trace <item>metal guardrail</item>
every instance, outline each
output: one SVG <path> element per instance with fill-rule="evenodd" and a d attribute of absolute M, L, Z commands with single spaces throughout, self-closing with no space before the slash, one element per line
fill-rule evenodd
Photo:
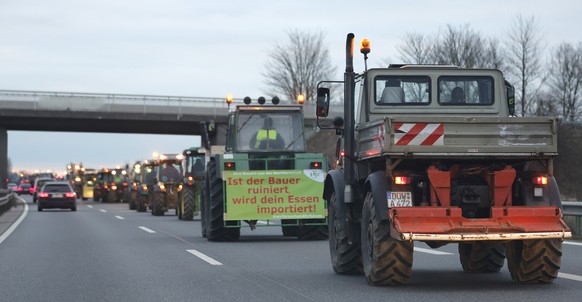
<path fill-rule="evenodd" d="M 5 190 L 0 190 L 0 215 L 11 208 L 12 207 L 13 193 L 9 191 Z"/>
<path fill-rule="evenodd" d="M 580 201 L 563 201 L 562 203 L 563 211 L 563 215 L 566 216 L 573 216 L 575 219 L 575 226 L 570 226 L 574 228 L 573 231 L 574 234 L 579 236 L 582 235 L 582 224 L 581 226 L 582 218 L 582 202 Z"/>

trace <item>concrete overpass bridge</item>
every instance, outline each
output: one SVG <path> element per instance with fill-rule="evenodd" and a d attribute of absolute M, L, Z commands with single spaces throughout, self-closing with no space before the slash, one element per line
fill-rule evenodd
<path fill-rule="evenodd" d="M 201 121 L 213 123 L 215 131 L 210 140 L 215 144 L 224 144 L 228 111 L 224 98 L 206 98 L 200 97 L 87 93 L 30 91 L 0 90 L 0 168 L 0 179 L 6 179 L 7 155 L 7 130 L 82 132 L 163 134 L 201 135 L 202 131 Z M 306 129 L 315 129 L 315 104 L 304 104 Z M 242 104 L 242 99 L 235 99 L 234 103 Z M 281 104 L 290 104 L 290 101 L 281 101 Z M 0 186 L 6 186 L 2 180 Z"/>

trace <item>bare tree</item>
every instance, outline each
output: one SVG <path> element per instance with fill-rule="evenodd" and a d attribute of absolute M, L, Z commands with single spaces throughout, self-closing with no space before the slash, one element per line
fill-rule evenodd
<path fill-rule="evenodd" d="M 473 31 L 468 24 L 456 27 L 447 24 L 445 30 L 435 35 L 427 35 L 416 33 L 410 33 L 405 36 L 404 40 L 404 44 L 398 47 L 401 59 L 408 63 L 423 64 L 450 64 L 466 68 L 483 68 L 485 67 L 501 69 L 504 65 L 503 55 L 499 47 L 499 43 L 496 39 L 483 37 L 480 33 Z M 437 38 L 430 38 L 434 36 Z"/>
<path fill-rule="evenodd" d="M 553 53 L 550 66 L 549 85 L 551 91 L 551 95 L 556 99 L 558 104 L 561 109 L 562 117 L 570 122 L 575 120 L 582 105 L 581 95 L 582 85 L 582 42 L 576 47 L 569 43 L 565 42 L 557 47 Z"/>
<path fill-rule="evenodd" d="M 483 48 L 484 40 L 481 35 L 471 30 L 468 24 L 456 28 L 449 24 L 444 31 L 445 32 L 440 33 L 436 42 L 432 49 L 435 62 L 439 64 L 452 64 L 461 67 L 470 68 L 481 67 L 483 54 Z"/>
<path fill-rule="evenodd" d="M 296 99 L 299 94 L 303 94 L 306 102 L 313 100 L 316 94 L 316 86 L 318 81 L 331 78 L 334 68 L 331 63 L 329 52 L 324 43 L 325 38 L 323 33 L 319 32 L 312 33 L 298 30 L 290 30 L 287 35 L 288 39 L 287 44 L 278 44 L 273 51 L 269 52 L 269 59 L 265 66 L 265 70 L 262 75 L 265 79 L 265 83 L 270 89 L 269 93 L 277 93 L 285 96 L 292 100 Z"/>
<path fill-rule="evenodd" d="M 430 36 L 419 33 L 407 33 L 403 40 L 404 44 L 397 47 L 399 54 L 399 59 L 406 63 L 419 64 L 429 64 L 433 63 L 432 47 L 434 42 L 431 40 Z"/>
<path fill-rule="evenodd" d="M 516 90 L 517 103 L 521 111 L 521 115 L 524 116 L 529 112 L 533 111 L 535 106 L 534 102 L 535 96 L 543 84 L 544 80 L 541 68 L 541 52 L 542 54 L 541 41 L 542 35 L 534 16 L 525 19 L 522 15 L 517 15 L 511 28 L 506 43 L 506 49 L 508 49 L 508 63 L 509 73 L 517 79 Z M 534 87 L 533 92 L 529 90 L 530 86 Z"/>

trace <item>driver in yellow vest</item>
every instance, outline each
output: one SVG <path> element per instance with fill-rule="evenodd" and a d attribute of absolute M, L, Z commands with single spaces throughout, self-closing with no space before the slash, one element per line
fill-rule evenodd
<path fill-rule="evenodd" d="M 265 117 L 263 125 L 251 139 L 250 144 L 251 149 L 268 150 L 275 150 L 284 148 L 284 142 L 281 136 L 273 126 L 273 120 L 269 117 Z"/>

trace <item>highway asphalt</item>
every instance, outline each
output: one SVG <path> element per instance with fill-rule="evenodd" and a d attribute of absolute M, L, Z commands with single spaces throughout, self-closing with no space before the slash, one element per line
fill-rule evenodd
<path fill-rule="evenodd" d="M 172 211 L 161 218 L 129 210 L 127 204 L 105 204 L 89 201 L 79 202 L 77 213 L 66 210 L 46 210 L 38 213 L 29 196 L 22 196 L 27 203 L 28 211 L 22 206 L 20 215 L 26 215 L 14 230 L 0 244 L 0 301 L 382 301 L 579 301 L 582 294 L 582 243 L 578 241 L 565 241 L 560 276 L 553 284 L 524 285 L 513 282 L 505 266 L 499 274 L 471 274 L 462 272 L 456 243 L 434 250 L 422 243 L 415 243 L 413 274 L 409 285 L 393 287 L 372 287 L 367 284 L 363 275 L 341 276 L 334 273 L 331 267 L 328 241 L 302 241 L 283 237 L 279 227 L 258 228 L 254 231 L 244 228 L 239 242 L 209 242 L 201 236 L 199 221 L 179 221 Z M 6 214 L 16 218 L 17 207 Z"/>

